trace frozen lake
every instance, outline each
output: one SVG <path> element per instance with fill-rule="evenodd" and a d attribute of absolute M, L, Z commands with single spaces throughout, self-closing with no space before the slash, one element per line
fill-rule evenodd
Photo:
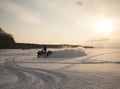
<path fill-rule="evenodd" d="M 120 49 L 114 48 L 95 48 L 91 49 L 75 48 L 66 48 L 62 49 L 48 49 L 53 51 L 53 55 L 52 53 L 49 57 L 43 57 L 37 58 L 37 54 L 36 54 L 39 49 L 31 49 L 27 50 L 15 49 L 0 49 L 0 89 L 120 89 Z"/>

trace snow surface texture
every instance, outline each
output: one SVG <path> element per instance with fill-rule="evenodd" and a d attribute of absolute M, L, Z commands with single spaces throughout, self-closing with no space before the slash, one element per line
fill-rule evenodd
<path fill-rule="evenodd" d="M 120 89 L 120 64 L 119 66 L 120 60 L 120 50 L 118 49 L 82 49 L 76 48 L 78 49 L 51 49 L 54 53 L 55 54 L 47 58 L 37 58 L 36 52 L 40 49 L 22 50 L 0 50 L 0 89 Z M 70 55 L 67 54 L 72 54 Z"/>

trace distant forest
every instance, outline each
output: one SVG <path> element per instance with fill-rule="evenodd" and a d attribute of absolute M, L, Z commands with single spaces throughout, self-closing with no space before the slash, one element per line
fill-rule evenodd
<path fill-rule="evenodd" d="M 14 48 L 15 46 L 15 41 L 12 35 L 7 33 L 1 28 L 0 29 L 0 48 L 4 48 L 2 49 L 7 48 Z"/>
<path fill-rule="evenodd" d="M 36 44 L 24 43 L 17 43 L 14 39 L 14 37 L 10 34 L 6 32 L 1 28 L 0 29 L 0 49 L 26 49 L 37 48 L 41 48 L 44 46 L 42 45 L 46 45 L 48 49 L 49 48 L 57 48 L 70 47 L 78 47 L 81 45 L 74 45 L 62 44 L 58 45 L 60 44 L 56 45 L 50 44 Z"/>

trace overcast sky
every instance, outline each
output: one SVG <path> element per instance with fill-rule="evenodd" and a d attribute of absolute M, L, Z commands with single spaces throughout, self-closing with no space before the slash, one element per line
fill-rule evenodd
<path fill-rule="evenodd" d="M 120 44 L 120 24 L 119 26 L 120 20 L 120 0 L 0 0 L 0 27 L 7 32 L 12 34 L 17 42 L 33 43 L 48 44 L 84 44 L 100 46 L 105 46 L 103 45 L 112 46 L 119 46 Z M 101 19 L 106 19 L 111 21 L 114 23 L 114 27 L 112 28 L 111 32 L 106 33 L 102 33 L 97 30 L 96 25 L 99 21 L 99 20 L 103 20 Z"/>

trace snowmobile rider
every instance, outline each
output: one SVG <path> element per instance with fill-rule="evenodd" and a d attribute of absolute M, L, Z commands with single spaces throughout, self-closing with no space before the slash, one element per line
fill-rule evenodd
<path fill-rule="evenodd" d="M 47 52 L 47 48 L 45 44 L 43 47 L 43 50 L 42 50 L 45 54 Z"/>

